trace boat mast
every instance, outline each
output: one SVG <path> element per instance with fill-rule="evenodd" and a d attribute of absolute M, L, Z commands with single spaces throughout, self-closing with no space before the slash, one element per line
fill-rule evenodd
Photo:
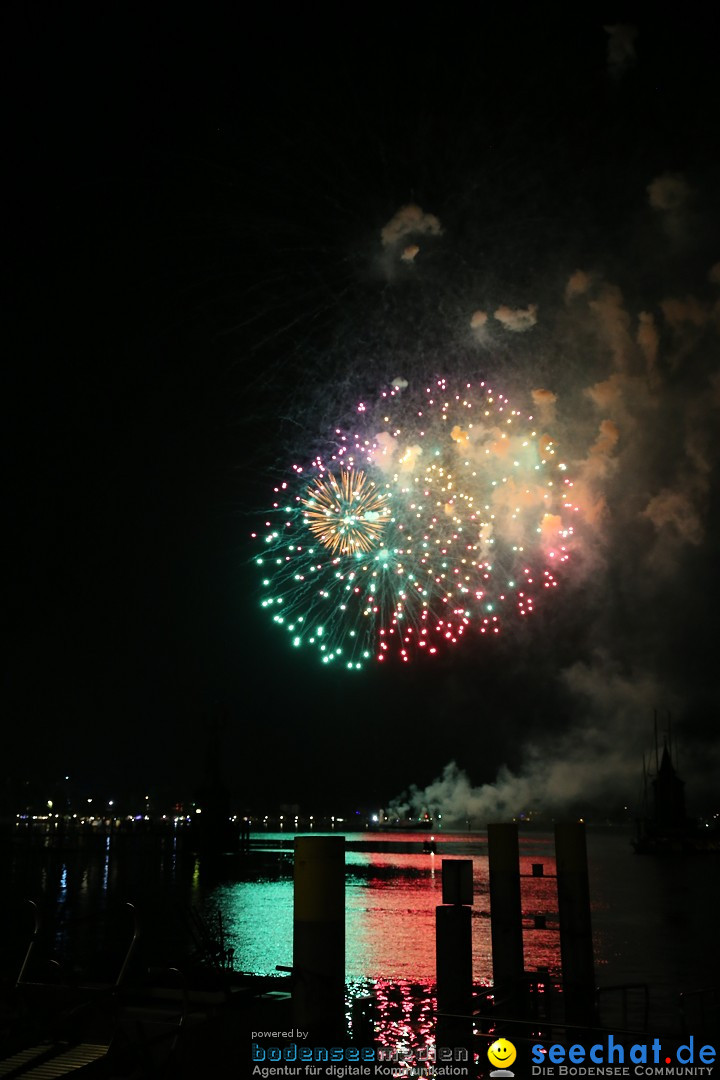
<path fill-rule="evenodd" d="M 654 736 L 655 746 L 656 768 L 656 774 L 660 773 L 659 772 L 659 763 L 658 740 L 657 715 L 657 709 L 654 709 Z"/>

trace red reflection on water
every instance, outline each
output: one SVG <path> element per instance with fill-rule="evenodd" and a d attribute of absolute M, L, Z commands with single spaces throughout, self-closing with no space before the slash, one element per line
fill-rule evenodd
<path fill-rule="evenodd" d="M 430 981 L 435 978 L 435 910 L 442 902 L 442 859 L 471 859 L 473 864 L 473 977 L 477 984 L 486 985 L 492 982 L 492 956 L 487 842 L 484 834 L 441 834 L 435 836 L 435 854 L 423 849 L 430 839 L 427 833 L 383 833 L 377 840 L 378 851 L 347 851 L 347 967 L 349 976 Z M 520 863 L 525 969 L 530 972 L 559 973 L 560 963 L 554 848 L 550 837 L 520 837 Z"/>
<path fill-rule="evenodd" d="M 378 1005 L 378 1019 L 376 1027 L 376 1040 L 378 1044 L 407 1053 L 413 1048 L 434 1046 L 434 1035 L 436 1000 L 434 986 L 429 983 L 392 983 L 387 980 L 375 980 L 374 992 Z"/>
<path fill-rule="evenodd" d="M 432 982 L 393 981 L 386 979 L 361 980 L 349 986 L 350 1003 L 370 996 L 374 999 L 372 1039 L 375 1045 L 396 1056 L 396 1060 L 407 1061 L 419 1052 L 427 1059 L 435 1048 L 435 1022 L 436 1000 L 435 987 Z M 353 1038 L 362 1042 L 362 1032 L 353 1031 Z"/>

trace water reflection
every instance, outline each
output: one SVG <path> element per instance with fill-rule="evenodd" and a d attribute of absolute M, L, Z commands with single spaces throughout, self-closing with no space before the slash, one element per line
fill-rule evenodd
<path fill-rule="evenodd" d="M 450 835 L 443 837 L 440 853 L 394 850 L 380 852 L 351 850 L 346 851 L 346 967 L 348 979 L 431 981 L 435 978 L 435 908 L 442 903 L 441 859 L 472 857 L 474 889 L 473 922 L 473 970 L 475 982 L 488 985 L 492 980 L 488 863 L 484 838 Z M 241 970 L 267 974 L 292 963 L 292 858 L 288 852 L 274 862 L 264 861 L 262 871 L 251 879 L 217 884 L 204 896 L 203 909 L 213 922 L 219 913 Z M 554 865 L 549 843 L 532 840 L 532 849 L 521 856 L 521 864 L 526 968 L 530 971 L 547 970 L 554 974 L 560 969 Z M 417 842 L 421 848 L 423 837 L 383 835 L 382 845 L 397 848 Z M 543 877 L 534 876 L 533 865 L 543 865 Z M 442 847 L 453 847 L 460 850 L 445 857 Z M 536 928 L 536 915 L 545 921 L 541 928 Z M 266 837 L 269 847 L 278 837 Z"/>
<path fill-rule="evenodd" d="M 258 974 L 274 973 L 279 966 L 289 967 L 292 963 L 293 897 L 292 877 L 273 880 L 257 880 L 218 885 L 207 898 L 203 906 L 203 912 L 208 923 L 214 926 L 221 915 L 226 941 L 234 950 L 236 970 Z"/>
<path fill-rule="evenodd" d="M 178 952 L 179 922 L 170 917 L 175 909 L 197 907 L 212 928 L 222 923 L 226 946 L 234 950 L 235 969 L 267 975 L 292 964 L 293 864 L 289 834 L 263 835 L 268 849 L 214 859 L 200 858 L 178 844 L 177 837 L 124 836 L 117 832 L 96 838 L 68 834 L 58 845 L 7 848 L 5 863 L 7 887 L 0 895 L 0 916 L 13 931 L 4 961 L 6 969 L 16 975 L 31 929 L 26 900 L 38 900 L 58 959 L 72 969 L 99 963 L 110 942 L 115 952 L 105 965 L 111 975 L 128 939 L 126 901 L 135 903 L 143 923 L 143 960 L 151 964 L 183 964 Z M 437 837 L 437 854 L 422 850 L 427 834 L 359 834 L 347 834 L 346 947 L 348 978 L 360 997 L 373 993 L 384 1002 L 377 1024 L 390 1041 L 422 1029 L 424 1015 L 431 1015 L 435 962 L 435 908 L 441 901 L 441 864 L 444 857 L 473 860 L 473 971 L 477 985 L 492 981 L 487 848 L 485 834 L 443 834 Z M 588 843 L 597 980 L 601 984 L 648 983 L 652 1018 L 669 1024 L 678 1017 L 678 994 L 717 984 L 716 958 L 719 952 L 720 862 L 715 858 L 661 859 L 634 856 L 625 833 L 588 831 Z M 520 833 L 525 965 L 528 971 L 546 971 L 549 984 L 560 968 L 554 848 L 550 834 Z"/>
<path fill-rule="evenodd" d="M 436 999 L 433 985 L 416 983 L 393 985 L 385 980 L 376 980 L 374 988 L 380 1019 L 378 1026 L 377 1039 L 379 1043 L 406 1053 L 412 1048 L 434 1046 Z"/>
<path fill-rule="evenodd" d="M 109 877 L 110 854 L 111 836 L 108 834 L 105 844 L 105 852 L 103 868 L 103 892 L 107 892 Z"/>

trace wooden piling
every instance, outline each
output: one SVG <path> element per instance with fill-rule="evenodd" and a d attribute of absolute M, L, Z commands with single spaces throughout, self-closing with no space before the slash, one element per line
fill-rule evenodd
<path fill-rule="evenodd" d="M 437 1006 L 438 1018 L 436 1038 L 438 1047 L 455 1048 L 472 1048 L 472 991 L 473 987 L 472 950 L 472 860 L 442 860 L 443 896 L 445 904 L 436 907 L 436 940 Z"/>
<path fill-rule="evenodd" d="M 345 838 L 341 836 L 295 837 L 294 882 L 293 988 L 293 1018 L 295 1026 L 326 1037 L 345 1038 L 344 1004 L 345 990 Z"/>
<path fill-rule="evenodd" d="M 521 1017 L 525 1011 L 525 990 L 521 895 L 520 884 L 518 826 L 513 823 L 488 824 L 488 840 L 493 976 L 496 1009 L 500 1016 Z"/>
<path fill-rule="evenodd" d="M 558 904 L 561 953 L 566 1020 L 571 1023 L 592 1026 L 595 1012 L 595 980 L 585 827 L 583 822 L 568 822 L 555 824 Z"/>

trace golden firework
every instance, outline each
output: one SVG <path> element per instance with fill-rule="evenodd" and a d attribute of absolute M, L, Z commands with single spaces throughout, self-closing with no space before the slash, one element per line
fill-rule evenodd
<path fill-rule="evenodd" d="M 307 497 L 301 501 L 306 508 L 305 516 L 308 527 L 314 536 L 334 554 L 367 553 L 376 548 L 389 515 L 388 497 L 379 491 L 363 470 L 341 469 L 338 480 L 332 473 L 315 481 L 307 490 Z"/>

